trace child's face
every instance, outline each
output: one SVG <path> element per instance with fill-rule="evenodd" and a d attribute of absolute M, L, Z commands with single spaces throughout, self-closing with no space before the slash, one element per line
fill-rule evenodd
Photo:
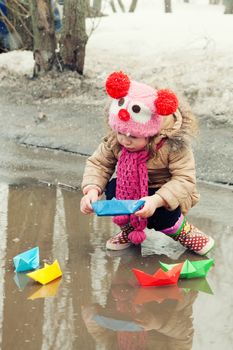
<path fill-rule="evenodd" d="M 139 151 L 145 148 L 148 143 L 148 138 L 142 137 L 137 138 L 132 136 L 128 136 L 120 133 L 117 133 L 117 139 L 120 144 L 125 147 L 128 151 L 133 152 Z"/>

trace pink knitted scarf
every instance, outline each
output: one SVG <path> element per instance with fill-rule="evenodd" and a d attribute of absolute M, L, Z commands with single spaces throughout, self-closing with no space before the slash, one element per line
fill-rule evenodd
<path fill-rule="evenodd" d="M 119 199 L 126 199 L 137 200 L 145 196 L 148 196 L 148 172 L 147 168 L 146 163 L 149 157 L 148 151 L 144 150 L 136 152 L 130 152 L 125 148 L 123 146 L 121 155 L 118 162 L 117 173 L 116 198 Z M 120 226 L 123 226 L 130 222 L 134 229 L 128 236 L 132 243 L 138 244 L 144 241 L 146 237 L 144 230 L 147 225 L 147 219 L 138 218 L 134 214 L 128 215 L 116 216 L 113 218 L 113 222 Z"/>

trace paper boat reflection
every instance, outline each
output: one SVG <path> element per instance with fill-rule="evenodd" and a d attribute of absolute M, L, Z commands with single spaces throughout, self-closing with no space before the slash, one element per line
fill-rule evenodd
<path fill-rule="evenodd" d="M 208 282 L 205 278 L 199 278 L 195 279 L 191 279 L 181 280 L 179 282 L 179 287 L 181 288 L 187 293 L 192 290 L 197 291 L 203 292 L 209 294 L 214 294 Z"/>
<path fill-rule="evenodd" d="M 156 301 L 157 303 L 161 303 L 166 300 L 182 300 L 183 296 L 183 294 L 182 289 L 178 288 L 177 285 L 170 285 L 172 286 L 167 286 L 158 288 L 146 287 L 139 287 L 133 301 L 136 304 L 142 305 L 149 302 Z"/>
<path fill-rule="evenodd" d="M 100 315 L 94 315 L 92 318 L 97 324 L 104 328 L 109 329 L 114 331 L 127 332 L 140 332 L 144 331 L 143 327 L 135 322 L 123 320 L 120 320 L 104 316 Z"/>
<path fill-rule="evenodd" d="M 18 288 L 22 291 L 25 287 L 29 281 L 29 279 L 25 273 L 15 273 L 14 278 L 13 278 Z"/>
<path fill-rule="evenodd" d="M 34 300 L 40 298 L 54 297 L 57 294 L 59 286 L 61 282 L 61 278 L 57 278 L 57 279 L 53 281 L 48 284 L 43 286 L 38 289 L 32 294 L 27 298 L 30 300 Z"/>

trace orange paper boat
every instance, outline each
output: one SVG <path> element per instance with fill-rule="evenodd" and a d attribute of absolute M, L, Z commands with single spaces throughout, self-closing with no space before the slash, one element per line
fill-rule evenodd
<path fill-rule="evenodd" d="M 140 270 L 136 269 L 132 270 L 137 278 L 139 282 L 142 286 L 159 286 L 172 285 L 177 284 L 181 271 L 183 264 L 184 263 L 179 263 L 181 264 L 178 264 L 169 271 L 165 272 L 161 268 L 156 271 L 153 275 L 148 274 Z"/>

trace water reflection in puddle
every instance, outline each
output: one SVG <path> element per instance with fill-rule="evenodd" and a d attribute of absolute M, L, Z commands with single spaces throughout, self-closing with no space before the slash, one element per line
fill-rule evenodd
<path fill-rule="evenodd" d="M 0 246 L 1 278 L 0 283 L 0 338 L 3 350 L 26 349 L 70 349 L 123 349 L 204 349 L 208 345 L 212 349 L 231 349 L 233 320 L 231 311 L 233 304 L 231 289 L 232 272 L 231 267 L 232 227 L 205 219 L 193 216 L 192 221 L 207 232 L 212 231 L 217 247 L 211 256 L 217 261 L 206 279 L 180 281 L 178 286 L 164 288 L 139 288 L 131 269 L 138 268 L 148 273 L 153 273 L 159 266 L 159 260 L 169 263 L 188 259 L 199 260 L 198 256 L 186 252 L 175 243 L 158 233 L 150 232 L 148 239 L 141 249 L 134 247 L 122 252 L 109 252 L 105 250 L 105 242 L 114 231 L 110 218 L 99 218 L 95 216 L 83 216 L 79 210 L 80 193 L 54 187 L 4 185 L 0 186 L 0 199 L 1 203 L 0 222 L 1 237 Z M 41 286 L 30 280 L 23 274 L 15 273 L 12 264 L 12 258 L 19 253 L 35 246 L 40 246 L 41 263 L 59 260 L 63 273 L 63 277 L 45 286 Z"/>

